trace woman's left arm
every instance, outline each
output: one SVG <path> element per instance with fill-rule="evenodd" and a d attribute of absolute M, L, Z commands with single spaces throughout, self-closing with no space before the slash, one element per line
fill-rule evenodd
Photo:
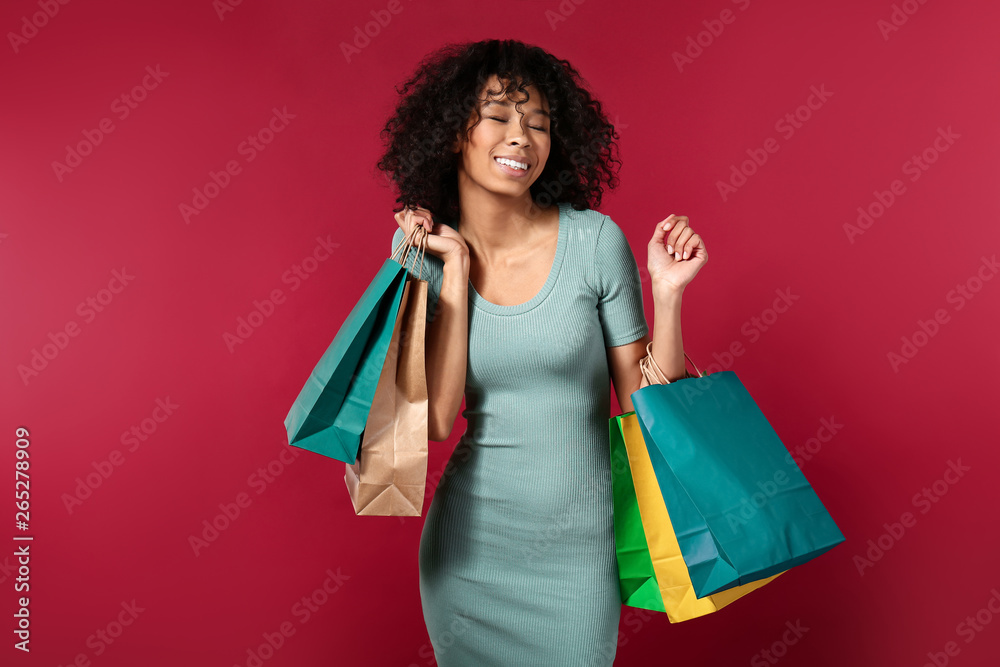
<path fill-rule="evenodd" d="M 670 382 L 687 376 L 681 330 L 681 306 L 683 290 L 707 261 L 707 252 L 701 237 L 690 228 L 687 216 L 672 215 L 658 223 L 648 246 L 648 270 L 651 278 L 654 307 L 654 319 L 651 352 L 655 362 Z M 640 361 L 651 338 L 647 335 L 627 345 L 607 348 L 610 372 L 622 413 L 632 411 L 631 393 L 639 389 L 641 381 Z"/>

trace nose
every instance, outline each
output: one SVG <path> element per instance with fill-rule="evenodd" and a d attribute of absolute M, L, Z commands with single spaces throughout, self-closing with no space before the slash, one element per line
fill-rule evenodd
<path fill-rule="evenodd" d="M 526 147 L 530 145 L 527 139 L 527 135 L 523 125 L 527 123 L 526 122 L 523 117 L 516 125 L 510 124 L 513 128 L 508 132 L 508 142 L 512 145 L 518 145 Z"/>
<path fill-rule="evenodd" d="M 511 137 L 508 140 L 508 145 L 513 146 L 530 147 L 530 144 L 522 133 Z"/>

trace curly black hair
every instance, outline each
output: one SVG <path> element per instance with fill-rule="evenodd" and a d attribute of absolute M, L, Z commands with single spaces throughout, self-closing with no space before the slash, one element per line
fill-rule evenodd
<path fill-rule="evenodd" d="M 600 103 L 584 88 L 585 81 L 567 60 L 558 59 L 539 47 L 514 40 L 492 40 L 448 44 L 421 60 L 413 76 L 395 91 L 403 97 L 380 133 L 387 148 L 376 166 L 398 186 L 397 202 L 403 207 L 425 207 L 436 216 L 455 222 L 459 216 L 457 167 L 460 155 L 449 150 L 474 112 L 476 120 L 468 127 L 466 137 L 482 119 L 478 106 L 481 92 L 492 75 L 497 75 L 502 91 L 488 91 L 503 97 L 517 91 L 526 99 L 516 105 L 518 110 L 528 99 L 527 87 L 535 85 L 549 103 L 551 149 L 543 171 L 529 189 L 533 202 L 543 207 L 566 201 L 576 210 L 600 207 L 603 182 L 611 189 L 620 184 L 611 163 L 622 164 L 616 156 L 618 134 L 606 116 Z"/>

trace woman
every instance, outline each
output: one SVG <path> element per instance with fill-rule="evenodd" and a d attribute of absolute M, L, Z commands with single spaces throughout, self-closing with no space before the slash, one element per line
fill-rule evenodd
<path fill-rule="evenodd" d="M 616 186 L 611 155 L 617 134 L 570 64 L 532 46 L 508 39 L 448 46 L 426 58 L 399 92 L 404 96 L 382 133 L 388 144 L 378 167 L 389 174 L 399 190 L 393 248 L 418 224 L 427 231 L 423 276 L 429 283 L 426 348 L 429 438 L 438 442 L 448 439 L 464 395 L 467 426 L 451 457 L 428 510 L 419 545 L 420 594 L 427 628 L 439 666 L 611 665 L 614 658 L 621 605 L 614 544 L 608 421 L 612 378 L 622 412 L 632 410 L 630 394 L 640 386 L 640 360 L 648 350 L 670 381 L 686 376 L 680 328 L 681 292 L 707 260 L 705 246 L 681 215 L 657 223 L 648 246 L 648 265 L 655 308 L 654 335 L 650 341 L 637 265 L 625 235 L 611 219 L 590 207 L 600 205 L 602 183 Z"/>

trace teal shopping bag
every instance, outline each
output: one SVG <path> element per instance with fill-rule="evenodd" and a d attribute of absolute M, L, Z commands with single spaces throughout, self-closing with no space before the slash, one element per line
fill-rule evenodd
<path fill-rule="evenodd" d="M 630 395 L 660 488 L 698 598 L 771 576 L 817 557 L 846 539 L 735 372 L 724 371 L 641 388 Z"/>
<path fill-rule="evenodd" d="M 386 359 L 409 273 L 406 264 L 412 258 L 414 267 L 419 256 L 422 271 L 426 231 L 421 225 L 415 225 L 409 234 L 399 241 L 346 319 L 304 385 L 284 420 L 289 444 L 351 464 L 356 463 L 358 452 L 379 379 Z"/>
<path fill-rule="evenodd" d="M 342 325 L 331 343 L 307 379 L 284 420 L 289 444 L 351 464 L 355 463 L 363 432 L 386 357 L 406 282 L 407 269 L 392 258 L 386 260 Z"/>

